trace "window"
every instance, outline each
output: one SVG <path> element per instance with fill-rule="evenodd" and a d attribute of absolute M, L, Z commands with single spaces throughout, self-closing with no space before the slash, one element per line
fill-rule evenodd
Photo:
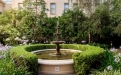
<path fill-rule="evenodd" d="M 64 3 L 64 12 L 68 12 L 67 11 L 69 7 L 69 4 L 68 3 Z"/>
<path fill-rule="evenodd" d="M 18 8 L 22 8 L 23 7 L 23 3 L 18 3 Z"/>
<path fill-rule="evenodd" d="M 56 7 L 55 3 L 51 3 L 50 6 L 50 14 L 55 14 L 56 12 Z"/>

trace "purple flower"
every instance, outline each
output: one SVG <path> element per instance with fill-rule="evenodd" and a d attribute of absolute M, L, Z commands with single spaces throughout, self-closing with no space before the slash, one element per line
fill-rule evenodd
<path fill-rule="evenodd" d="M 4 56 L 0 55 L 0 59 L 4 58 L 2 57 Z"/>
<path fill-rule="evenodd" d="M 4 55 L 0 55 L 0 59 L 5 58 L 7 57 Z"/>

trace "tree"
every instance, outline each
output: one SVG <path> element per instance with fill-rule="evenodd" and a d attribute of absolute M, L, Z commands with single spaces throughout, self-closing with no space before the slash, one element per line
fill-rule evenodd
<path fill-rule="evenodd" d="M 9 37 L 12 41 L 16 35 L 19 35 L 19 32 L 16 28 L 16 14 L 14 14 L 18 11 L 11 9 L 7 11 L 4 11 L 0 16 L 0 34 L 1 36 L 2 34 L 1 39 L 4 40 Z"/>
<path fill-rule="evenodd" d="M 74 10 L 69 10 L 65 13 L 59 18 L 60 25 L 62 37 L 65 37 L 63 39 L 67 41 L 68 40 L 70 39 L 74 42 L 79 42 L 82 38 L 82 34 L 81 33 L 83 32 L 81 32 L 83 28 L 82 29 L 82 25 L 86 18 L 82 12 L 77 9 L 76 10 L 72 11 Z M 68 37 L 67 35 L 68 33 Z"/>
<path fill-rule="evenodd" d="M 29 31 L 31 31 L 30 34 L 31 36 L 35 36 L 32 38 L 35 40 L 40 36 L 38 35 L 39 29 L 37 29 L 43 27 L 40 25 L 43 25 L 39 23 L 43 23 L 39 21 L 43 21 L 45 17 L 46 18 L 47 17 L 45 12 L 47 9 L 45 7 L 45 1 L 43 0 L 35 0 L 29 1 L 31 0 L 25 0 L 23 4 L 24 4 L 24 6 L 25 10 L 31 12 L 31 15 L 29 14 L 30 17 L 32 17 L 32 21 L 30 22 L 32 22 L 30 26 L 33 28 Z"/>
<path fill-rule="evenodd" d="M 121 34 L 121 16 L 120 18 L 121 14 L 120 12 L 121 12 L 120 8 L 121 10 L 121 1 L 119 0 L 113 0 L 112 2 L 112 6 L 110 8 L 111 21 L 114 28 L 113 31 L 114 29 L 114 34 L 118 35 L 119 37 Z"/>

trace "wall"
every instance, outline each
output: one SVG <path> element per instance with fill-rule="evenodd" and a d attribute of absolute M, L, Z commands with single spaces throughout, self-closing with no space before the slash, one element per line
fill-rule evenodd
<path fill-rule="evenodd" d="M 4 2 L 0 0 L 0 12 L 2 12 L 4 8 Z"/>
<path fill-rule="evenodd" d="M 64 8 L 64 3 L 68 3 L 68 0 L 45 0 L 46 4 L 46 8 L 50 10 L 50 3 L 55 3 L 56 5 L 56 14 L 52 15 L 51 16 L 50 11 L 47 11 L 47 13 L 48 17 L 61 16 L 63 12 Z M 18 5 L 19 3 L 23 3 L 24 0 L 13 0 L 12 3 L 12 8 L 17 9 L 18 9 Z"/>
<path fill-rule="evenodd" d="M 7 10 L 12 8 L 12 3 L 5 3 L 4 10 Z"/>
<path fill-rule="evenodd" d="M 12 8 L 14 9 L 18 9 L 18 5 L 19 3 L 23 3 L 24 0 L 12 0 Z"/>
<path fill-rule="evenodd" d="M 49 10 L 47 13 L 49 17 L 57 16 L 61 16 L 64 10 L 64 3 L 68 3 L 68 0 L 45 0 L 47 8 L 50 10 L 50 3 L 55 3 L 56 5 L 56 14 L 55 15 L 51 15 Z"/>

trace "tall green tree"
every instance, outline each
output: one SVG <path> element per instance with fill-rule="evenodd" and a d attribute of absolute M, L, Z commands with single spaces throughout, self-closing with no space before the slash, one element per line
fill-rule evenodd
<path fill-rule="evenodd" d="M 28 22 L 30 27 L 31 27 L 29 35 L 31 38 L 32 36 L 35 41 L 37 39 L 41 36 L 43 36 L 41 32 L 39 31 L 42 31 L 43 23 L 44 23 L 46 18 L 47 18 L 46 13 L 47 9 L 45 7 L 45 1 L 43 0 L 35 0 L 31 1 L 29 0 L 25 0 L 24 2 L 24 6 L 25 10 L 31 12 L 28 16 L 27 18 L 30 18 L 28 20 L 30 21 L 25 20 L 27 21 L 27 24 Z"/>
<path fill-rule="evenodd" d="M 1 40 L 4 40 L 9 37 L 12 41 L 16 35 L 19 35 L 19 32 L 16 28 L 16 20 L 17 22 L 16 18 L 16 14 L 14 14 L 18 11 L 11 9 L 7 11 L 4 11 L 0 16 L 0 33 L 1 37 L 0 35 Z"/>
<path fill-rule="evenodd" d="M 83 11 L 79 11 L 77 8 L 76 10 L 72 11 L 74 10 L 69 10 L 65 13 L 59 18 L 60 26 L 60 27 L 62 30 L 61 29 L 62 37 L 65 37 L 62 39 L 67 40 L 71 39 L 73 42 L 78 42 L 78 40 L 82 40 L 83 38 L 82 33 L 81 35 L 82 31 L 82 28 L 83 30 L 82 25 L 86 18 L 82 12 Z M 68 33 L 68 37 L 67 35 Z"/>

